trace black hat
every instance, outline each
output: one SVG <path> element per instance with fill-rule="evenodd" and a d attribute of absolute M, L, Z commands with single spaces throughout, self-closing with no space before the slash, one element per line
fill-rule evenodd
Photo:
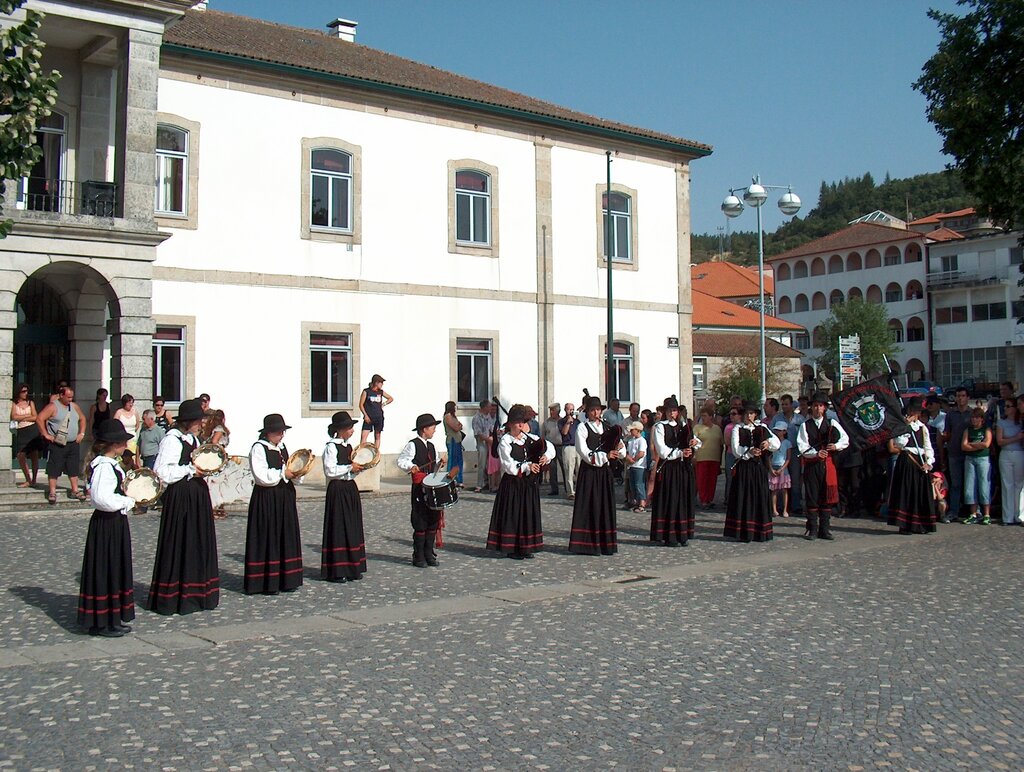
<path fill-rule="evenodd" d="M 910 414 L 913 412 L 920 413 L 924 410 L 923 401 L 918 397 L 914 397 L 908 401 L 904 409 L 905 416 Z"/>
<path fill-rule="evenodd" d="M 200 399 L 196 398 L 182 401 L 177 412 L 176 421 L 185 424 L 205 418 L 205 414 L 201 406 Z"/>
<path fill-rule="evenodd" d="M 526 423 L 529 419 L 528 411 L 525 405 L 519 404 L 514 404 L 509 410 L 506 425 L 510 425 L 520 423 Z"/>
<path fill-rule="evenodd" d="M 264 417 L 264 423 L 262 431 L 265 433 L 280 432 L 293 428 L 286 424 L 281 414 L 269 414 Z"/>
<path fill-rule="evenodd" d="M 329 431 L 332 435 L 336 431 L 346 429 L 352 427 L 356 422 L 347 411 L 340 411 L 333 414 L 331 423 L 329 427 Z"/>
<path fill-rule="evenodd" d="M 821 403 L 827 407 L 829 403 L 829 399 L 827 395 L 823 392 L 819 391 L 814 394 L 811 400 L 810 404 Z"/>
<path fill-rule="evenodd" d="M 679 409 L 679 404 L 676 395 L 673 394 L 666 398 L 665 399 L 662 406 L 664 411 L 672 409 Z"/>
<path fill-rule="evenodd" d="M 94 436 L 97 441 L 113 443 L 126 442 L 132 439 L 134 435 L 126 431 L 125 427 L 121 421 L 116 419 L 108 419 L 101 422 L 95 431 Z"/>
<path fill-rule="evenodd" d="M 744 414 L 749 413 L 754 413 L 759 415 L 761 411 L 756 402 L 749 400 L 744 401 L 742 411 L 743 409 Z"/>
<path fill-rule="evenodd" d="M 419 415 L 416 420 L 416 426 L 414 431 L 419 432 L 423 429 L 430 426 L 435 426 L 441 423 L 438 419 L 437 421 L 432 414 L 427 413 Z"/>
<path fill-rule="evenodd" d="M 594 408 L 601 408 L 602 410 L 606 407 L 601 402 L 600 397 L 592 396 L 585 398 L 582 407 L 587 412 Z"/>

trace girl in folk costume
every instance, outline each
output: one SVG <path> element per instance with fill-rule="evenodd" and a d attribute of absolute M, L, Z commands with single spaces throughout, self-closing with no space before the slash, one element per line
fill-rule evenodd
<path fill-rule="evenodd" d="M 577 428 L 576 449 L 582 462 L 578 473 L 569 546 L 569 551 L 576 554 L 599 554 L 610 555 L 617 552 L 616 508 L 612 472 L 608 462 L 624 456 L 624 447 L 620 439 L 613 449 L 603 450 L 604 434 L 613 429 L 600 419 L 604 408 L 599 397 L 586 397 L 583 406 L 587 419 Z"/>
<path fill-rule="evenodd" d="M 356 421 L 344 410 L 334 414 L 328 430 L 331 438 L 325 447 L 322 458 L 325 477 L 329 480 L 325 504 L 322 546 L 321 576 L 324 580 L 339 582 L 361 579 L 366 570 L 366 559 L 361 501 L 354 478 L 363 468 L 351 458 L 353 450 L 349 443 Z"/>
<path fill-rule="evenodd" d="M 728 538 L 735 538 L 744 542 L 773 540 L 771 492 L 769 486 L 769 472 L 763 456 L 778 449 L 781 441 L 758 419 L 759 411 L 754 402 L 746 402 L 742 409 L 743 417 L 733 428 L 730 438 L 731 452 L 736 460 L 733 466 L 727 502 L 724 536 Z"/>
<path fill-rule="evenodd" d="M 194 433 L 199 430 L 205 417 L 198 398 L 181 402 L 175 424 L 160 443 L 154 470 L 166 487 L 162 497 L 162 510 L 153 575 L 148 604 L 150 609 L 162 614 L 184 614 L 216 608 L 219 601 L 219 586 L 217 546 L 210 495 L 204 475 L 191 464 L 191 453 L 200 445 Z"/>
<path fill-rule="evenodd" d="M 830 521 L 832 509 L 838 504 L 838 476 L 833 457 L 849 446 L 849 438 L 839 423 L 825 416 L 828 398 L 822 391 L 814 395 L 809 408 L 811 414 L 800 426 L 797 436 L 797 449 L 800 457 L 804 507 L 808 516 L 804 538 L 810 540 L 817 538 L 832 540 Z"/>
<path fill-rule="evenodd" d="M 95 509 L 89 523 L 82 565 L 77 622 L 91 634 L 106 637 L 120 637 L 131 631 L 131 627 L 122 624 L 135 618 L 134 587 L 130 531 L 126 515 L 134 508 L 134 500 L 120 493 L 125 475 L 116 463 L 132 436 L 119 421 L 108 419 L 94 427 L 95 441 L 92 450 L 95 457 L 89 465 L 90 496 Z"/>
<path fill-rule="evenodd" d="M 922 409 L 921 400 L 914 398 L 906 405 L 905 412 L 910 432 L 890 439 L 888 444 L 891 453 L 898 453 L 889 494 L 888 525 L 899 525 L 899 532 L 903 534 L 932 532 L 936 531 L 935 520 L 934 496 L 930 475 L 935 459 L 927 427 L 920 420 Z"/>
<path fill-rule="evenodd" d="M 655 425 L 653 439 L 659 461 L 656 470 L 657 480 L 654 487 L 653 495 L 650 540 L 662 542 L 666 546 L 685 546 L 694 533 L 694 517 L 696 486 L 692 457 L 694 450 L 702 445 L 685 421 L 681 419 L 679 406 L 676 397 L 672 395 L 664 401 L 663 408 L 664 419 Z"/>
<path fill-rule="evenodd" d="M 288 453 L 283 441 L 285 431 L 290 428 L 280 414 L 270 414 L 264 417 L 264 425 L 258 440 L 250 449 L 249 460 L 255 484 L 249 504 L 245 556 L 244 589 L 246 594 L 274 594 L 293 591 L 303 584 L 302 550 L 294 484 L 295 473 L 287 467 Z"/>
<path fill-rule="evenodd" d="M 413 565 L 420 568 L 439 565 L 435 549 L 436 534 L 441 522 L 442 511 L 429 509 L 426 504 L 422 480 L 447 460 L 446 454 L 441 454 L 440 458 L 431 440 L 440 421 L 434 419 L 433 414 L 422 414 L 417 417 L 415 430 L 418 435 L 408 442 L 400 453 L 397 464 L 402 471 L 410 474 L 412 483 L 410 493 L 411 507 L 410 518 L 413 531 Z"/>
<path fill-rule="evenodd" d="M 543 470 L 554 458 L 555 450 L 550 442 L 528 433 L 528 414 L 525 406 L 517 404 L 510 408 L 506 425 L 507 431 L 501 438 L 498 449 L 503 474 L 492 509 L 487 542 L 488 549 L 504 552 L 512 559 L 534 558 L 533 553 L 543 548 L 543 534 L 540 499 L 540 481 Z"/>

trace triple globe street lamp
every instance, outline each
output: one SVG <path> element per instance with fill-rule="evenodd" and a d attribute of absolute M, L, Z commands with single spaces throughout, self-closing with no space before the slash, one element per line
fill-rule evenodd
<path fill-rule="evenodd" d="M 722 211 L 727 217 L 736 218 L 743 212 L 745 203 L 755 209 L 757 218 L 759 302 L 760 350 L 760 383 L 761 389 L 760 402 L 762 409 L 766 399 L 766 353 L 764 279 L 764 252 L 762 222 L 762 205 L 768 200 L 768 190 L 783 190 L 787 191 L 780 197 L 777 206 L 785 216 L 793 216 L 800 210 L 802 203 L 799 197 L 792 192 L 791 186 L 778 186 L 761 184 L 760 175 L 755 175 L 747 187 L 730 189 L 729 194 L 724 200 L 721 206 Z M 742 201 L 735 195 L 742 190 Z"/>

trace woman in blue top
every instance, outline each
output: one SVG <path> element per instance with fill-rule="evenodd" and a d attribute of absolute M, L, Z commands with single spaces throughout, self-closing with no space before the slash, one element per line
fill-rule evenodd
<path fill-rule="evenodd" d="M 383 408 L 395 400 L 383 390 L 384 378 L 378 374 L 373 374 L 368 387 L 361 392 L 358 406 L 363 416 L 363 422 L 361 432 L 361 443 L 365 443 L 371 431 L 373 431 L 375 445 L 379 450 L 384 424 Z"/>
<path fill-rule="evenodd" d="M 1024 445 L 1021 444 L 1024 439 L 1024 430 L 1021 425 L 1021 417 L 1016 400 L 1010 399 L 1005 402 L 1004 417 L 996 422 L 995 439 L 1000 449 L 998 462 L 1002 495 L 1002 519 L 1004 524 L 1024 524 Z"/>

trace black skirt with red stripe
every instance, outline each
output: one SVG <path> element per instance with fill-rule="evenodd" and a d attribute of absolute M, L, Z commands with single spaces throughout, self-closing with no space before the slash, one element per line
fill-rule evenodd
<path fill-rule="evenodd" d="M 135 618 L 134 587 L 131 540 L 127 518 L 119 512 L 108 512 L 95 510 L 89 522 L 82 567 L 77 619 L 80 626 L 87 628 L 111 628 Z"/>
<path fill-rule="evenodd" d="M 759 458 L 737 461 L 733 468 L 728 497 L 724 533 L 725 537 L 738 539 L 745 542 L 754 541 L 759 542 L 773 540 L 773 530 L 768 472 L 763 460 Z"/>
<path fill-rule="evenodd" d="M 569 551 L 576 554 L 596 555 L 601 554 L 610 555 L 617 552 L 617 534 L 614 486 L 611 468 L 607 466 L 596 467 L 584 462 L 579 465 L 569 545 Z"/>
<path fill-rule="evenodd" d="M 362 509 L 357 484 L 351 480 L 334 479 L 329 482 L 326 495 L 321 556 L 321 578 L 330 581 L 357 579 L 366 571 L 366 559 Z"/>
<path fill-rule="evenodd" d="M 681 543 L 685 544 L 694 534 L 695 478 L 692 464 L 680 459 L 663 463 L 658 471 L 652 501 L 650 540 L 663 542 L 667 544 Z"/>
<path fill-rule="evenodd" d="M 303 584 L 302 553 L 294 484 L 288 481 L 272 486 L 255 485 L 249 504 L 245 554 L 244 589 L 246 594 L 262 593 L 267 594 L 293 590 Z"/>
<path fill-rule="evenodd" d="M 162 510 L 152 583 L 150 589 L 148 603 L 150 610 L 163 614 L 184 614 L 216 608 L 219 602 L 219 577 L 216 534 L 212 513 L 211 499 L 206 481 L 198 477 L 181 480 L 168 486 L 162 497 Z"/>
<path fill-rule="evenodd" d="M 920 533 L 936 532 L 936 509 L 929 475 L 914 463 L 906 452 L 901 452 L 898 456 L 895 464 L 889 498 L 888 515 L 888 524 L 898 526 L 901 532 Z"/>
<path fill-rule="evenodd" d="M 524 476 L 503 474 L 492 509 L 487 540 L 487 549 L 508 553 L 529 554 L 543 549 L 543 534 L 539 487 L 539 480 L 534 475 Z"/>

